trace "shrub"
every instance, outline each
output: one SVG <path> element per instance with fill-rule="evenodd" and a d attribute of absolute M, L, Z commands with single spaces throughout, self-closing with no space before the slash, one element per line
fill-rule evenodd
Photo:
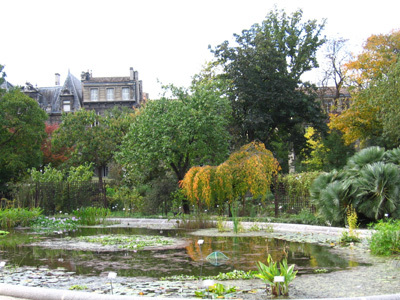
<path fill-rule="evenodd" d="M 381 255 L 385 255 L 400 254 L 400 220 L 395 221 L 390 219 L 386 221 L 381 220 L 372 227 L 377 231 L 372 234 L 370 241 L 370 249 L 373 254 Z"/>
<path fill-rule="evenodd" d="M 32 220 L 36 219 L 42 212 L 43 211 L 39 208 L 28 209 L 18 208 L 10 208 L 8 209 L 0 210 L 0 224 L 1 228 L 12 228 L 18 226 L 28 226 Z"/>
<path fill-rule="evenodd" d="M 79 219 L 79 223 L 82 225 L 86 225 L 90 226 L 98 224 L 104 223 L 105 219 L 111 214 L 110 210 L 106 208 L 90 207 L 83 207 L 81 208 L 73 211 L 73 214 Z"/>

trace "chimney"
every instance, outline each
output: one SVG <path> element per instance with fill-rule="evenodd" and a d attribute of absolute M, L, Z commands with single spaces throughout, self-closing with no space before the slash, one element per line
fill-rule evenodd
<path fill-rule="evenodd" d="M 130 80 L 133 81 L 134 79 L 134 72 L 133 67 L 130 67 Z"/>
<path fill-rule="evenodd" d="M 55 85 L 58 86 L 60 85 L 60 74 L 59 73 L 55 73 Z"/>

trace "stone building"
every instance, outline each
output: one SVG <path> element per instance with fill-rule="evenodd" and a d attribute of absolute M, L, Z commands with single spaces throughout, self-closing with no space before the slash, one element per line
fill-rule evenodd
<path fill-rule="evenodd" d="M 116 106 L 121 107 L 130 107 L 128 108 L 138 107 L 146 98 L 143 93 L 142 82 L 139 78 L 138 72 L 131 68 L 130 69 L 129 76 L 123 77 L 93 77 L 91 72 L 82 72 L 81 77 L 83 96 L 83 107 L 88 110 L 94 110 L 98 113 L 103 114 L 105 110 L 109 110 Z"/>
<path fill-rule="evenodd" d="M 37 101 L 40 107 L 48 113 L 49 117 L 48 123 L 52 124 L 61 122 L 61 118 L 62 112 L 73 112 L 81 109 L 83 103 L 81 82 L 69 72 L 62 86 L 60 84 L 60 76 L 57 72 L 55 75 L 55 86 L 49 87 L 35 87 L 31 84 L 28 81 L 21 91 Z"/>
<path fill-rule="evenodd" d="M 95 110 L 96 113 L 103 114 L 105 110 L 109 110 L 116 106 L 133 108 L 141 105 L 141 103 L 147 100 L 148 95 L 143 93 L 142 85 L 142 81 L 138 79 L 138 72 L 130 68 L 130 76 L 122 77 L 93 77 L 91 73 L 82 71 L 81 80 L 78 79 L 69 72 L 62 86 L 60 84 L 60 74 L 55 73 L 55 86 L 49 87 L 35 87 L 28 82 L 21 90 L 26 94 L 37 101 L 41 108 L 47 112 L 49 116 L 49 124 L 61 123 L 61 116 L 63 112 L 67 113 L 76 111 L 82 108 L 89 110 Z"/>
<path fill-rule="evenodd" d="M 351 96 L 350 92 L 345 88 L 338 89 L 334 87 L 319 87 L 317 91 L 318 97 L 321 101 L 322 109 L 328 114 L 332 113 L 335 114 L 339 114 L 348 108 L 349 108 Z"/>

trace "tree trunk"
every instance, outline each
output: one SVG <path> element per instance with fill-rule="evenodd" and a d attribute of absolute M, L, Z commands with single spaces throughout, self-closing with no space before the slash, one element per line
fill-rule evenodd
<path fill-rule="evenodd" d="M 107 201 L 104 187 L 103 182 L 103 177 L 102 173 L 103 169 L 103 166 L 98 166 L 97 171 L 98 169 L 99 186 L 99 191 L 103 198 L 103 204 L 106 209 L 107 206 Z"/>

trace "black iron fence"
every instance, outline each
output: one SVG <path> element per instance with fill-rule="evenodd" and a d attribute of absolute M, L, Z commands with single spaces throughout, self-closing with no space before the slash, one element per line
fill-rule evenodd
<path fill-rule="evenodd" d="M 53 214 L 58 212 L 69 213 L 79 207 L 96 206 L 107 206 L 106 190 L 105 183 L 101 184 L 98 182 L 65 182 L 51 182 L 45 183 L 37 182 L 20 184 L 14 188 L 13 198 L 17 205 L 23 207 L 38 207 L 42 208 L 45 214 Z"/>
<path fill-rule="evenodd" d="M 272 188 L 274 199 L 273 198 L 274 205 L 275 217 L 277 217 L 283 213 L 296 214 L 303 210 L 308 210 L 311 212 L 315 212 L 315 208 L 312 204 L 309 195 L 291 193 L 281 184 L 275 184 Z"/>

